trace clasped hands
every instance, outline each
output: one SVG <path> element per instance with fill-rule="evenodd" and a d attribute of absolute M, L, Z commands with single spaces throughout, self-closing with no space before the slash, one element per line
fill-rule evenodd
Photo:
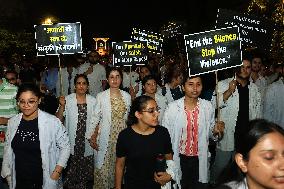
<path fill-rule="evenodd" d="M 155 182 L 159 183 L 162 187 L 163 186 L 172 179 L 170 175 L 171 174 L 169 174 L 166 172 L 158 172 L 156 173 L 155 171 L 154 176 L 154 178 Z"/>

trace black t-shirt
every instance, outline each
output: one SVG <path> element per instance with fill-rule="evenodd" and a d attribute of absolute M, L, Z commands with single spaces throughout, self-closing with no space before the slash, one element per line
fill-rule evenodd
<path fill-rule="evenodd" d="M 19 125 L 16 133 L 12 141 L 12 148 L 15 155 L 15 161 L 16 177 L 17 183 L 42 183 L 43 175 L 41 154 L 39 137 L 38 118 L 29 121 L 22 119 Z"/>
<path fill-rule="evenodd" d="M 175 87 L 177 88 L 171 89 L 170 88 L 171 94 L 174 100 L 177 100 L 183 97 L 184 95 L 184 94 L 180 89 L 180 87 Z"/>
<path fill-rule="evenodd" d="M 154 175 L 156 162 L 156 158 L 158 154 L 166 154 L 173 153 L 172 148 L 170 136 L 167 129 L 161 126 L 157 126 L 155 130 L 152 134 L 148 135 L 143 135 L 136 133 L 130 126 L 119 133 L 116 149 L 116 153 L 117 157 L 126 157 L 125 165 L 126 169 L 124 180 L 125 180 L 125 189 L 159 189 L 162 187 L 154 181 Z"/>
<path fill-rule="evenodd" d="M 241 136 L 248 131 L 249 113 L 249 87 L 248 89 L 249 82 L 246 86 L 242 87 L 241 83 L 237 85 L 239 96 L 239 110 L 236 124 L 235 133 L 235 140 L 238 140 L 240 137 Z"/>

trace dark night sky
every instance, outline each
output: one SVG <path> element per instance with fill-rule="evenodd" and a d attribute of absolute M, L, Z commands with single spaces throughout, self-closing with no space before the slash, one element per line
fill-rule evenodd
<path fill-rule="evenodd" d="M 29 23 L 30 28 L 33 29 L 33 25 L 38 25 L 42 21 L 44 17 L 51 16 L 57 18 L 58 22 L 64 23 L 81 22 L 82 29 L 83 45 L 88 46 L 93 37 L 109 37 L 116 41 L 129 40 L 131 28 L 136 27 L 157 32 L 160 27 L 170 20 L 183 21 L 187 23 L 186 34 L 213 29 L 216 18 L 217 8 L 225 8 L 233 10 L 242 11 L 243 8 L 248 1 L 249 0 L 139 0 L 102 0 L 101 2 L 97 0 L 81 0 L 77 1 L 67 0 L 48 0 L 44 1 L 40 0 L 26 0 L 23 2 L 20 0 L 9 0 L 24 4 L 24 13 Z M 7 0 L 0 0 L 1 1 L 9 1 Z"/>

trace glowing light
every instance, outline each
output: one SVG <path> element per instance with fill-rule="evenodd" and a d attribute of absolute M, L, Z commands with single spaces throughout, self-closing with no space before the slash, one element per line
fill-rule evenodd
<path fill-rule="evenodd" d="M 52 24 L 52 19 L 48 17 L 47 19 L 46 17 L 43 23 L 44 24 L 48 24 L 52 25 L 53 23 Z"/>

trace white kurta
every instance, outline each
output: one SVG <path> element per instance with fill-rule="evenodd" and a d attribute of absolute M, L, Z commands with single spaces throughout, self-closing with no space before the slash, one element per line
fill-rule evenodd
<path fill-rule="evenodd" d="M 264 96 L 264 118 L 279 125 L 284 129 L 284 96 L 283 98 L 284 92 L 284 82 L 283 78 L 282 78 L 268 86 L 268 87 Z"/>

